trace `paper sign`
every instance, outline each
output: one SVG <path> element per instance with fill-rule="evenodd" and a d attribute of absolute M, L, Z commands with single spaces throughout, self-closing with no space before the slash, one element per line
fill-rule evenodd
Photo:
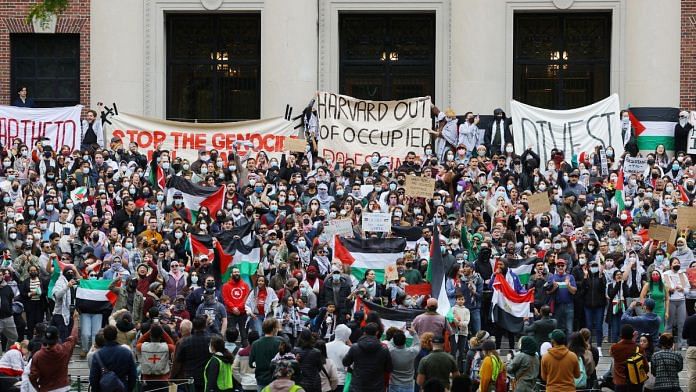
<path fill-rule="evenodd" d="M 367 232 L 390 232 L 391 228 L 391 213 L 362 213 L 362 229 Z"/>
<path fill-rule="evenodd" d="M 422 197 L 428 199 L 432 199 L 435 187 L 436 180 L 428 177 L 406 176 L 405 179 L 405 188 L 406 194 L 412 197 Z"/>
<path fill-rule="evenodd" d="M 547 192 L 541 192 L 528 197 L 529 213 L 533 215 L 549 212 L 551 208 Z"/>
<path fill-rule="evenodd" d="M 336 220 L 331 220 L 325 228 L 325 231 L 330 238 L 336 235 L 343 237 L 350 238 L 354 238 L 353 230 L 352 221 L 347 219 L 334 219 Z"/>
<path fill-rule="evenodd" d="M 633 157 L 627 156 L 624 161 L 623 168 L 625 175 L 638 174 L 643 174 L 647 168 L 647 158 Z"/>
<path fill-rule="evenodd" d="M 399 279 L 398 272 L 396 265 L 397 264 L 390 264 L 385 267 L 385 284 L 391 281 L 394 281 Z"/>
<path fill-rule="evenodd" d="M 688 228 L 696 228 L 696 207 L 678 207 L 677 224 L 677 229 Z"/>
<path fill-rule="evenodd" d="M 696 267 L 691 267 L 693 268 L 688 268 L 686 271 L 687 276 L 691 286 L 694 288 L 696 288 Z"/>
<path fill-rule="evenodd" d="M 652 239 L 658 241 L 663 241 L 669 243 L 674 243 L 676 239 L 677 230 L 667 226 L 661 225 L 651 225 L 648 232 L 648 236 Z"/>
<path fill-rule="evenodd" d="M 603 176 L 607 176 L 609 175 L 608 166 L 608 162 L 605 149 L 601 148 L 599 152 L 600 152 L 601 171 L 602 175 Z"/>
<path fill-rule="evenodd" d="M 367 185 L 362 185 L 360 186 L 360 190 L 362 197 L 366 197 L 368 194 L 374 190 L 374 185 L 369 184 Z"/>
<path fill-rule="evenodd" d="M 285 140 L 284 145 L 287 150 L 293 152 L 300 152 L 305 153 L 306 151 L 307 141 L 304 139 L 299 139 L 291 138 L 287 137 Z"/>

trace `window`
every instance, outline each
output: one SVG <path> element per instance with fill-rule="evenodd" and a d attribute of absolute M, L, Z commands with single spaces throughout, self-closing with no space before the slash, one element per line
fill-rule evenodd
<path fill-rule="evenodd" d="M 80 104 L 80 45 L 79 34 L 10 34 L 11 52 L 11 101 L 17 98 L 16 92 L 20 86 L 27 86 L 29 97 L 34 99 L 36 107 L 47 107 L 70 106 Z"/>
<path fill-rule="evenodd" d="M 368 14 L 340 13 L 339 18 L 339 49 L 340 53 L 339 88 L 341 93 L 363 99 L 380 100 L 393 100 L 421 96 L 434 96 L 435 90 L 435 13 Z"/>
<path fill-rule="evenodd" d="M 534 106 L 552 109 L 569 109 L 587 105 L 607 97 L 610 92 L 610 66 L 611 12 L 598 12 L 596 13 L 516 13 L 514 19 L 514 46 L 513 95 L 514 99 Z"/>
<path fill-rule="evenodd" d="M 174 14 L 166 16 L 167 30 L 167 118 L 173 120 L 186 121 L 219 122 L 260 118 L 260 60 L 261 48 L 260 13 L 243 13 L 241 14 Z"/>

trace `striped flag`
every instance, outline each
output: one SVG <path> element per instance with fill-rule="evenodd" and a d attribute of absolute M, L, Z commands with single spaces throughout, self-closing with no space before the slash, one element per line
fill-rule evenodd
<path fill-rule="evenodd" d="M 534 267 L 535 262 L 539 259 L 534 258 L 530 259 L 526 259 L 518 260 L 517 264 L 514 260 L 508 260 L 508 267 L 513 273 L 517 275 L 519 279 L 521 284 L 525 286 L 528 282 Z"/>
<path fill-rule="evenodd" d="M 166 182 L 167 194 L 167 204 L 171 205 L 175 194 L 179 193 L 183 196 L 184 204 L 191 211 L 193 220 L 195 222 L 199 211 L 201 207 L 207 207 L 210 216 L 215 218 L 217 211 L 222 208 L 224 201 L 226 189 L 224 185 L 220 187 L 206 187 L 198 185 L 180 176 L 173 176 Z"/>
<path fill-rule="evenodd" d="M 623 170 L 620 170 L 618 176 L 616 183 L 616 187 L 614 197 L 615 202 L 617 206 L 617 216 L 620 216 L 623 211 L 624 211 L 625 207 L 623 191 L 624 187 L 624 174 Z"/>
<path fill-rule="evenodd" d="M 495 279 L 493 285 L 492 310 L 491 311 L 493 321 L 502 328 L 513 333 L 518 333 L 522 332 L 523 320 L 526 317 L 531 317 L 530 305 L 534 302 L 534 289 L 530 290 L 525 294 L 519 294 L 513 289 L 502 274 L 495 274 Z"/>
<path fill-rule="evenodd" d="M 629 110 L 629 118 L 637 138 L 638 149 L 645 154 L 649 152 L 653 153 L 657 144 L 663 144 L 666 150 L 670 151 L 674 151 L 674 128 L 678 120 L 679 108 L 641 107 L 634 107 Z"/>
<path fill-rule="evenodd" d="M 99 279 L 95 280 L 85 279 L 81 279 L 77 288 L 75 296 L 76 300 L 76 306 L 81 312 L 88 313 L 98 313 L 110 308 L 116 303 L 117 298 L 117 294 L 113 293 L 109 288 L 113 281 L 109 279 Z"/>
<path fill-rule="evenodd" d="M 374 270 L 377 282 L 383 282 L 385 274 L 386 267 L 391 264 L 395 264 L 397 259 L 402 257 L 406 246 L 406 240 L 402 238 L 390 238 L 380 239 L 376 238 L 360 239 L 353 239 L 342 237 L 337 237 L 335 242 L 334 253 L 334 257 L 342 262 L 351 266 L 351 274 L 361 281 L 364 277 L 365 273 L 368 269 Z"/>
<path fill-rule="evenodd" d="M 416 242 L 422 237 L 422 233 L 423 227 L 419 226 L 391 226 L 392 234 L 396 237 L 401 237 L 406 239 L 407 243 L 407 249 L 416 249 Z"/>
<path fill-rule="evenodd" d="M 405 329 L 407 324 L 413 321 L 413 319 L 424 312 L 424 309 L 417 308 L 413 309 L 387 308 L 357 296 L 354 307 L 354 310 L 358 310 L 363 311 L 366 315 L 371 312 L 375 312 L 379 314 L 385 331 L 392 326 L 400 329 Z M 409 332 L 405 331 L 407 338 L 411 338 Z M 407 343 L 407 347 L 411 344 Z"/>
<path fill-rule="evenodd" d="M 445 317 L 449 313 L 450 307 L 449 300 L 446 291 L 446 277 L 447 269 L 444 263 L 440 242 L 440 231 L 437 223 L 433 225 L 433 233 L 431 245 L 431 257 L 428 266 L 428 272 L 427 270 L 428 280 L 431 285 L 431 297 L 437 299 L 438 303 L 438 307 L 437 312 Z"/>

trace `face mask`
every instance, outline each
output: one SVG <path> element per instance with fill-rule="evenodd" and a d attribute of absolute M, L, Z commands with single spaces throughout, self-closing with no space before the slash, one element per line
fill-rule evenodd
<path fill-rule="evenodd" d="M 414 212 L 415 215 L 417 215 L 421 213 L 421 209 L 419 208 L 414 208 L 413 212 Z"/>
<path fill-rule="evenodd" d="M 655 256 L 655 260 L 657 263 L 661 263 L 664 259 L 664 255 L 657 255 Z"/>
<path fill-rule="evenodd" d="M 451 160 L 450 161 L 454 159 L 454 155 L 450 153 L 449 152 L 446 156 L 447 160 Z"/>
<path fill-rule="evenodd" d="M 10 198 L 9 196 L 5 196 L 4 198 L 3 196 L 3 202 L 5 203 L 9 203 L 11 199 Z"/>
<path fill-rule="evenodd" d="M 169 170 L 170 168 L 170 164 L 169 162 L 166 162 L 162 163 L 162 168 L 165 170 Z"/>
<path fill-rule="evenodd" d="M 508 153 L 512 153 L 514 150 L 515 149 L 511 146 L 506 146 L 505 151 Z"/>
<path fill-rule="evenodd" d="M 539 185 L 539 190 L 543 192 L 544 190 L 545 192 L 547 188 L 545 184 L 543 184 L 543 183 Z"/>
<path fill-rule="evenodd" d="M 585 265 L 587 261 L 585 258 L 581 258 L 580 260 L 579 258 L 579 264 L 581 265 Z"/>
<path fill-rule="evenodd" d="M 82 170 L 83 174 L 88 174 L 90 171 L 90 169 L 88 168 L 83 168 Z"/>
<path fill-rule="evenodd" d="M 206 230 L 207 228 L 207 224 L 200 224 L 200 226 L 199 226 L 201 229 Z"/>
<path fill-rule="evenodd" d="M 607 261 L 605 264 L 605 268 L 608 269 L 612 269 L 614 265 L 612 261 Z"/>
<path fill-rule="evenodd" d="M 557 243 L 554 244 L 554 249 L 556 250 L 560 250 L 562 248 L 561 244 Z"/>
<path fill-rule="evenodd" d="M 74 205 L 73 203 L 67 203 L 66 206 L 66 208 L 71 209 L 75 206 Z"/>
<path fill-rule="evenodd" d="M 676 266 L 672 266 L 672 270 L 675 271 L 675 272 L 680 270 L 680 265 L 674 265 Z"/>
<path fill-rule="evenodd" d="M 294 210 L 296 214 L 298 214 L 302 213 L 302 207 L 295 207 Z"/>
<path fill-rule="evenodd" d="M 15 175 L 11 174 L 7 176 L 8 180 L 9 182 L 10 180 L 10 182 L 15 180 Z"/>
<path fill-rule="evenodd" d="M 134 226 L 128 226 L 127 229 L 127 231 L 132 232 L 134 232 Z"/>
<path fill-rule="evenodd" d="M 457 189 L 456 187 L 458 193 L 464 192 L 463 191 L 464 189 L 462 185 L 457 185 Z"/>
<path fill-rule="evenodd" d="M 371 161 L 372 164 L 377 164 L 379 161 L 379 157 L 375 156 L 372 156 Z"/>
<path fill-rule="evenodd" d="M 604 210 L 602 206 L 597 206 L 599 207 L 596 207 L 595 211 L 598 213 L 601 213 L 599 214 L 603 213 Z"/>
<path fill-rule="evenodd" d="M 47 211 L 52 211 L 54 210 L 54 206 L 52 205 L 47 205 L 46 208 Z"/>
<path fill-rule="evenodd" d="M 425 154 L 428 155 L 432 155 L 432 149 L 425 149 Z"/>
<path fill-rule="evenodd" d="M 195 284 L 198 282 L 198 277 L 197 275 L 193 275 L 192 277 L 191 275 L 191 281 L 194 285 Z"/>
<path fill-rule="evenodd" d="M 306 241 L 302 240 L 301 240 L 297 242 L 298 246 L 301 248 L 305 248 L 306 244 Z"/>
<path fill-rule="evenodd" d="M 175 238 L 177 239 L 181 239 L 183 237 L 183 233 L 181 232 L 176 232 L 175 234 Z"/>
<path fill-rule="evenodd" d="M 17 238 L 17 234 L 15 233 L 11 233 L 10 232 L 9 237 L 12 240 L 16 240 Z"/>
<path fill-rule="evenodd" d="M 591 274 L 592 273 L 598 273 L 599 269 L 598 267 L 590 267 Z"/>
<path fill-rule="evenodd" d="M 296 196 L 292 195 L 290 195 L 289 194 L 288 199 L 290 202 L 294 202 L 296 200 Z"/>

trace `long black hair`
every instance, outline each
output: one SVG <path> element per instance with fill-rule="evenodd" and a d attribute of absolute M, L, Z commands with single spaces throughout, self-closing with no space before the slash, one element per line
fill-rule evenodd
<path fill-rule="evenodd" d="M 216 353 L 221 353 L 224 358 L 230 362 L 234 359 L 233 355 L 230 351 L 225 348 L 225 341 L 220 335 L 214 334 L 211 338 L 210 345 Z"/>

